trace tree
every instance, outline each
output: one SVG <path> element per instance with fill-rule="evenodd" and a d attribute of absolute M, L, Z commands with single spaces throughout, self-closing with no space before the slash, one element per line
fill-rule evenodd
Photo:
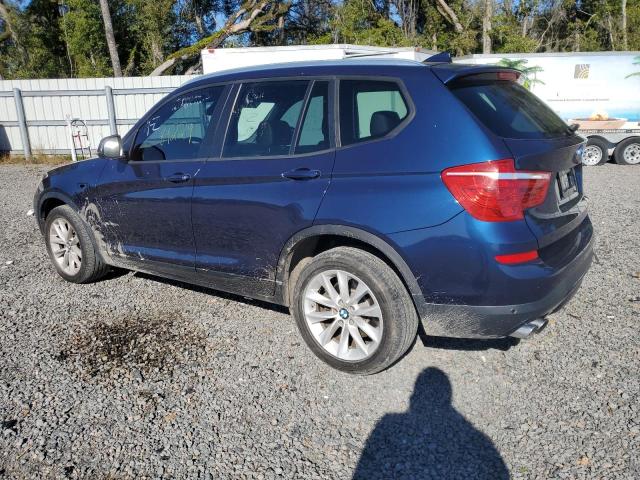
<path fill-rule="evenodd" d="M 464 29 L 457 15 L 454 10 L 450 7 L 446 1 L 442 0 L 436 0 L 438 11 L 440 11 L 444 18 L 448 20 L 454 27 L 456 32 L 459 33 L 463 32 Z"/>
<path fill-rule="evenodd" d="M 205 48 L 218 48 L 228 37 L 251 31 L 266 31 L 276 28 L 275 20 L 286 13 L 290 5 L 272 0 L 244 0 L 238 9 L 230 15 L 221 29 L 189 46 L 181 49 L 173 53 L 162 63 L 151 72 L 150 76 L 158 76 L 172 68 L 179 62 L 192 60 L 199 56 L 201 50 Z"/>
<path fill-rule="evenodd" d="M 536 66 L 527 67 L 528 60 L 524 59 L 514 59 L 502 58 L 498 63 L 498 65 L 517 70 L 521 72 L 524 81 L 523 86 L 529 90 L 534 84 L 544 84 L 544 82 L 536 78 L 536 74 L 543 71 L 542 67 Z"/>
<path fill-rule="evenodd" d="M 329 23 L 329 32 L 313 40 L 313 43 L 348 43 L 364 45 L 387 46 L 393 46 L 410 45 L 410 40 L 405 37 L 402 30 L 395 23 L 384 16 L 370 0 L 345 0 L 342 5 L 336 6 L 331 14 L 332 18 Z"/>
<path fill-rule="evenodd" d="M 106 42 L 108 47 L 114 76 L 117 77 L 122 77 L 122 72 L 118 55 L 117 46 L 114 34 L 109 6 L 107 0 L 99 0 L 102 17 L 104 25 Z"/>
<path fill-rule="evenodd" d="M 640 71 L 629 74 L 624 78 L 629 78 L 635 76 L 640 76 Z M 634 60 L 635 60 L 633 64 L 635 65 L 639 65 L 640 67 L 640 56 L 636 56 Z"/>
<path fill-rule="evenodd" d="M 626 10 L 627 4 L 627 0 L 621 0 L 621 23 L 622 37 L 623 49 L 626 50 L 628 49 L 628 44 L 627 23 L 627 14 Z"/>
<path fill-rule="evenodd" d="M 484 10 L 482 26 L 482 54 L 491 54 L 491 49 L 492 43 L 490 34 L 491 30 L 491 22 L 493 6 L 493 0 L 484 0 Z"/>

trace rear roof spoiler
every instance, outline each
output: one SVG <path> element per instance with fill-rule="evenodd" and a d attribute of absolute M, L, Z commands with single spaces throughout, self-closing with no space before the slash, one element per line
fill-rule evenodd
<path fill-rule="evenodd" d="M 432 71 L 445 85 L 457 79 L 468 76 L 488 73 L 511 72 L 516 73 L 519 78 L 522 72 L 516 69 L 498 66 L 496 65 L 480 65 L 462 64 L 458 63 L 454 64 L 441 64 L 432 65 Z"/>

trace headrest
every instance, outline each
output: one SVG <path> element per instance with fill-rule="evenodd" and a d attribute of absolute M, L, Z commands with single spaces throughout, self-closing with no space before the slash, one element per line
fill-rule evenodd
<path fill-rule="evenodd" d="M 382 136 L 386 134 L 396 127 L 400 122 L 401 120 L 397 112 L 391 111 L 378 111 L 373 113 L 370 122 L 370 134 L 375 137 Z"/>
<path fill-rule="evenodd" d="M 278 146 L 289 145 L 291 138 L 291 129 L 285 121 L 281 120 L 275 120 L 267 121 L 261 122 L 258 128 L 257 143 L 261 145 Z"/>

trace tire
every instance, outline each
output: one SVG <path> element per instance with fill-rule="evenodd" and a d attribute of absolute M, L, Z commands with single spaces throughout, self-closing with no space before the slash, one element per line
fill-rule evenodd
<path fill-rule="evenodd" d="M 620 142 L 616 147 L 614 151 L 614 158 L 617 164 L 624 165 L 636 165 L 640 164 L 640 137 L 631 137 Z"/>
<path fill-rule="evenodd" d="M 107 274 L 109 267 L 101 260 L 97 254 L 90 230 L 78 214 L 67 204 L 53 209 L 46 218 L 44 231 L 46 247 L 50 258 L 59 275 L 67 281 L 75 283 L 88 283 L 96 281 Z"/>
<path fill-rule="evenodd" d="M 377 373 L 391 366 L 409 349 L 416 337 L 419 319 L 410 296 L 401 280 L 391 268 L 379 258 L 360 249 L 349 247 L 337 247 L 322 253 L 307 262 L 292 276 L 291 309 L 300 332 L 310 349 L 323 361 L 336 369 L 353 374 L 365 375 Z M 345 296 L 340 296 L 340 276 L 349 294 Z M 331 293 L 325 287 L 327 279 L 333 288 Z M 321 304 L 312 300 L 308 297 L 321 298 Z M 333 295 L 338 301 L 327 302 Z M 356 315 L 359 311 L 368 315 Z"/>
<path fill-rule="evenodd" d="M 592 137 L 588 139 L 585 149 L 583 153 L 582 164 L 586 166 L 598 166 L 607 162 L 609 158 L 608 153 L 608 143 L 601 139 Z"/>

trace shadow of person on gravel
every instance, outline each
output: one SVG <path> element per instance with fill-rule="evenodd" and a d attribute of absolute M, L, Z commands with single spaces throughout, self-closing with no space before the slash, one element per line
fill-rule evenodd
<path fill-rule="evenodd" d="M 392 479 L 489 479 L 494 480 L 509 479 L 509 472 L 502 458 L 489 438 L 470 424 L 451 404 L 452 388 L 446 374 L 437 368 L 427 368 L 418 376 L 408 412 L 398 414 L 387 414 L 378 423 L 366 443 L 353 476 L 353 480 Z"/>

